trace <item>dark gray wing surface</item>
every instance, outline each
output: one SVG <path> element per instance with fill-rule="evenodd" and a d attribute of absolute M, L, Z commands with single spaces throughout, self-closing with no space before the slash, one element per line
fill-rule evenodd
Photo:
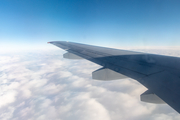
<path fill-rule="evenodd" d="M 101 47 L 70 42 L 60 41 L 55 41 L 51 42 L 48 42 L 55 45 L 69 52 L 93 62 L 102 66 L 105 68 L 107 68 L 126 76 L 135 79 L 146 87 L 178 112 L 180 113 L 180 71 L 180 58 L 159 55 L 149 54 L 138 52 L 129 51 L 110 48 Z"/>

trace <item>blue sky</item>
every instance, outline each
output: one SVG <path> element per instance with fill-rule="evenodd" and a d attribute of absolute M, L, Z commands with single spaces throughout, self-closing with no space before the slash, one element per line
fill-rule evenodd
<path fill-rule="evenodd" d="M 0 41 L 1 47 L 7 48 L 9 46 L 24 47 L 24 48 L 28 47 L 33 49 L 42 46 L 46 46 L 47 41 L 69 41 L 85 43 L 103 46 L 116 47 L 121 47 L 128 46 L 132 47 L 137 46 L 180 46 L 180 6 L 179 8 L 180 1 L 166 0 L 97 0 L 0 0 Z"/>

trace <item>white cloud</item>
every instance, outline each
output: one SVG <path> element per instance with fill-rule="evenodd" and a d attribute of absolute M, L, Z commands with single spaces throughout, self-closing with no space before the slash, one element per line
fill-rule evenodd
<path fill-rule="evenodd" d="M 15 109 L 15 107 L 7 107 L 7 111 L 6 108 L 2 113 L 1 111 L 0 118 L 2 120 L 7 120 L 12 118 L 13 117 L 13 113 Z"/>
<path fill-rule="evenodd" d="M 0 98 L 0 108 L 9 104 L 15 102 L 15 98 L 17 94 L 17 92 L 12 90 L 11 90 L 1 93 Z"/>
<path fill-rule="evenodd" d="M 47 120 L 51 119 L 56 120 L 72 120 L 76 119 L 81 120 L 117 120 L 121 119 L 134 120 L 141 120 L 145 119 L 154 120 L 169 119 L 177 120 L 180 118 L 178 113 L 173 110 L 167 105 L 157 105 L 140 102 L 139 96 L 147 89 L 136 81 L 129 78 L 115 81 L 108 81 L 108 82 L 93 80 L 91 78 L 91 73 L 101 67 L 85 60 L 75 60 L 70 61 L 62 58 L 62 52 L 56 51 L 52 52 L 36 52 L 16 54 L 3 54 L 0 58 L 0 65 L 1 63 L 0 72 L 0 119 L 5 120 L 20 120 L 24 119 L 31 120 Z"/>

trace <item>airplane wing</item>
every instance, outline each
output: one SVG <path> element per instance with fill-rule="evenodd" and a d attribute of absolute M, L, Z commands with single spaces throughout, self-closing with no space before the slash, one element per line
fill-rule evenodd
<path fill-rule="evenodd" d="M 103 67 L 97 70 L 92 73 L 92 78 L 105 81 L 110 80 L 120 79 L 128 77 L 132 78 L 136 80 L 147 88 L 149 89 L 142 94 L 141 95 L 141 101 L 153 103 L 166 103 L 174 109 L 180 114 L 180 58 L 160 55 L 150 54 L 116 49 L 89 45 L 77 43 L 61 41 L 53 41 L 48 43 L 50 43 L 67 51 L 65 55 L 64 53 L 64 58 L 73 59 L 86 59 L 102 66 Z"/>

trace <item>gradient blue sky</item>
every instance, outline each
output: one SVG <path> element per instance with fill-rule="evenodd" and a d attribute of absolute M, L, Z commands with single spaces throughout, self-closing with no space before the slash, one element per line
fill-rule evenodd
<path fill-rule="evenodd" d="M 180 1 L 168 0 L 0 0 L 0 40 L 1 48 L 6 48 L 9 46 L 37 48 L 40 46 L 46 46 L 47 41 L 69 41 L 85 43 L 97 45 L 114 47 L 133 46 L 180 46 Z"/>

